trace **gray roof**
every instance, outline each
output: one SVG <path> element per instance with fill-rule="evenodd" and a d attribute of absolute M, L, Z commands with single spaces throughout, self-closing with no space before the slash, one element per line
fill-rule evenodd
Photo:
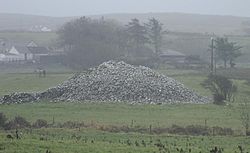
<path fill-rule="evenodd" d="M 169 49 L 165 51 L 161 51 L 163 52 L 159 55 L 162 57 L 166 57 L 167 55 L 167 57 L 176 56 L 181 57 L 185 57 L 186 55 L 180 52 L 173 50 Z"/>
<path fill-rule="evenodd" d="M 33 54 L 48 54 L 49 52 L 49 50 L 45 47 L 28 47 L 29 51 Z"/>
<path fill-rule="evenodd" d="M 14 46 L 12 47 L 16 47 L 15 48 L 19 53 L 23 54 L 27 53 L 25 54 L 48 54 L 49 52 L 49 50 L 45 47 L 33 47 L 19 46 Z"/>
<path fill-rule="evenodd" d="M 5 55 L 15 55 L 17 54 L 7 53 L 2 54 Z"/>
<path fill-rule="evenodd" d="M 23 46 L 14 46 L 17 51 L 22 54 L 26 54 L 24 53 L 30 54 L 31 53 L 29 49 L 27 47 Z"/>

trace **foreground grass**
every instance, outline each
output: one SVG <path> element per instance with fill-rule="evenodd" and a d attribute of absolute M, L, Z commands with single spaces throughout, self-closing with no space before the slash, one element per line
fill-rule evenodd
<path fill-rule="evenodd" d="M 60 123 L 71 121 L 84 122 L 88 124 L 93 123 L 101 125 L 131 126 L 133 121 L 133 126 L 148 127 L 151 125 L 154 127 L 169 127 L 175 124 L 183 126 L 190 125 L 205 125 L 205 119 L 207 122 L 207 126 L 216 126 L 232 128 L 236 130 L 243 131 L 240 118 L 240 108 L 228 106 L 216 106 L 211 104 L 201 105 L 196 104 L 164 105 L 131 105 L 125 104 L 97 103 L 53 103 L 42 102 L 38 103 L 34 103 L 15 105 L 0 105 L 0 111 L 7 115 L 8 118 L 13 118 L 19 115 L 25 117 L 29 121 L 33 122 L 38 119 L 44 119 L 51 123 L 54 117 L 55 122 Z"/>
<path fill-rule="evenodd" d="M 23 153 L 38 152 L 45 153 L 47 149 L 53 153 L 91 153 L 89 152 L 98 153 L 145 153 L 162 153 L 164 152 L 179 153 L 181 149 L 185 152 L 196 153 L 202 152 L 203 153 L 209 153 L 211 149 L 215 147 L 222 148 L 224 153 L 230 153 L 239 152 L 238 146 L 242 146 L 245 152 L 250 151 L 250 139 L 245 137 L 207 137 L 199 136 L 195 137 L 187 136 L 157 135 L 153 135 L 130 133 L 112 133 L 102 132 L 93 130 L 79 129 L 42 129 L 38 130 L 22 130 L 23 134 L 21 140 L 11 140 L 6 138 L 6 134 L 2 132 L 0 134 L 0 152 L 5 153 L 15 153 L 13 152 Z M 160 144 L 165 146 L 161 148 Z M 11 131 L 7 132 L 11 134 Z"/>

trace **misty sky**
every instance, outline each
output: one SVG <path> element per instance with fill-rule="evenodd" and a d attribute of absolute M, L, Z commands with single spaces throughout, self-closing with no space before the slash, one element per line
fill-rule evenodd
<path fill-rule="evenodd" d="M 160 12 L 181 12 L 188 13 L 211 14 L 228 15 L 241 16 L 245 16 L 250 17 L 250 0 L 0 0 L 0 13 L 15 13 L 30 14 L 52 16 L 74 16 L 93 15 L 98 14 L 121 13 L 137 13 Z"/>

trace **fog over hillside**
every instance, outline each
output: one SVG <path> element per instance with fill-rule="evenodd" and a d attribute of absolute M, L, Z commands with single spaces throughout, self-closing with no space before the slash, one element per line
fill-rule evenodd
<path fill-rule="evenodd" d="M 250 18 L 244 17 L 225 16 L 217 15 L 204 15 L 196 14 L 174 13 L 148 13 L 146 14 L 115 14 L 105 15 L 105 17 L 111 19 L 115 19 L 121 22 L 126 23 L 132 18 L 137 18 L 143 21 L 145 21 L 150 18 L 154 17 L 160 20 L 165 26 L 165 27 L 171 31 L 181 32 L 200 33 L 206 33 L 227 34 L 241 34 L 243 26 L 242 27 L 242 22 L 249 21 L 250 21 Z"/>
<path fill-rule="evenodd" d="M 0 30 L 28 30 L 33 27 L 37 25 L 40 25 L 47 26 L 53 30 L 55 30 L 66 22 L 69 21 L 70 21 L 71 18 L 62 18 L 44 16 L 30 15 L 18 14 L 14 14 L 0 13 L 0 19 L 1 23 L 0 26 Z"/>
<path fill-rule="evenodd" d="M 95 18 L 99 18 L 103 17 L 106 19 L 110 19 L 115 20 L 121 24 L 125 24 L 133 18 L 137 18 L 144 22 L 149 18 L 154 17 L 161 21 L 169 31 L 181 32 L 200 33 L 207 33 L 211 34 L 212 33 L 224 35 L 222 34 L 244 34 L 244 27 L 243 23 L 250 21 L 250 17 L 239 17 L 231 16 L 211 15 L 190 14 L 180 13 L 156 13 L 134 14 L 124 14 L 115 14 L 93 15 L 88 17 Z M 33 27 L 42 25 L 48 27 L 53 30 L 56 30 L 65 23 L 77 17 L 58 17 L 40 16 L 32 15 L 14 14 L 10 14 L 0 13 L 0 20 L 1 22 L 0 26 L 0 30 L 29 30 Z"/>
<path fill-rule="evenodd" d="M 17 0 L 6 0 L 1 3 L 0 8 L 0 13 L 15 13 L 30 14 L 61 17 L 70 16 L 76 16 L 89 15 L 102 14 L 125 13 L 137 13 L 160 12 L 180 12 L 198 14 L 227 15 L 240 16 L 250 17 L 250 12 L 249 8 L 250 2 L 249 0 L 128 0 L 124 1 L 116 0 L 107 0 L 103 1 L 99 0 L 54 0 L 23 0 L 25 1 Z"/>

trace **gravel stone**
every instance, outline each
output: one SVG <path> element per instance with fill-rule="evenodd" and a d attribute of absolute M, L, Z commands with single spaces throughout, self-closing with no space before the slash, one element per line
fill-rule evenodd
<path fill-rule="evenodd" d="M 144 103 L 156 104 L 169 103 L 208 103 L 210 99 L 199 95 L 174 79 L 161 74 L 154 71 L 149 68 L 142 66 L 138 66 L 138 67 L 130 65 L 124 62 L 108 61 L 94 68 L 89 69 L 87 72 L 77 74 L 72 77 L 61 84 L 55 87 L 49 89 L 44 92 L 34 94 L 30 93 L 16 93 L 2 97 L 0 103 L 18 103 L 35 101 L 43 99 L 47 99 L 53 101 L 92 101 L 115 102 Z"/>

